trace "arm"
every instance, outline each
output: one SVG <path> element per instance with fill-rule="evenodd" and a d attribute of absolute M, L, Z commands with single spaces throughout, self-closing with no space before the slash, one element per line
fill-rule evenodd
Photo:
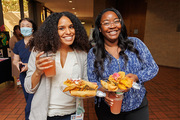
<path fill-rule="evenodd" d="M 84 60 L 82 61 L 84 61 L 83 68 L 83 79 L 87 81 L 88 81 L 87 72 L 87 53 L 82 55 L 85 55 L 83 56 Z"/>
<path fill-rule="evenodd" d="M 31 53 L 28 64 L 28 68 L 29 68 L 27 72 L 27 74 L 25 80 L 25 88 L 28 93 L 34 93 L 37 89 L 39 85 L 44 70 L 49 68 L 53 66 L 52 65 L 46 66 L 48 67 L 43 67 L 43 65 L 45 65 L 51 62 L 52 62 L 51 59 L 51 57 L 47 57 L 39 59 L 39 57 L 43 54 L 45 53 L 43 52 L 41 52 L 37 54 L 36 52 L 31 52 Z M 46 61 L 48 62 L 45 62 Z"/>
<path fill-rule="evenodd" d="M 139 83 L 142 83 L 152 79 L 153 78 L 157 75 L 159 69 L 152 56 L 146 45 L 140 40 L 138 39 L 136 39 L 135 44 L 136 49 L 139 51 L 140 56 L 142 60 L 141 66 L 142 64 L 141 70 L 139 70 L 137 74 L 136 74 L 138 78 L 139 79 L 135 81 L 139 81 Z"/>
<path fill-rule="evenodd" d="M 37 90 L 38 86 L 38 83 L 37 85 L 32 87 L 32 83 L 31 78 L 33 75 L 36 69 L 35 62 L 37 53 L 33 52 L 31 52 L 28 63 L 28 68 L 29 68 L 27 72 L 27 73 L 24 83 L 25 88 L 27 92 L 32 94 L 33 93 Z"/>
<path fill-rule="evenodd" d="M 16 54 L 14 54 L 13 64 L 16 66 L 19 71 L 20 71 L 19 68 L 19 64 L 21 63 L 20 60 L 20 56 Z"/>

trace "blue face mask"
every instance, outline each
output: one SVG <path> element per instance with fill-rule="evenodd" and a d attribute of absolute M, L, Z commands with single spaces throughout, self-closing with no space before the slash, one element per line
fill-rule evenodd
<path fill-rule="evenodd" d="M 28 36 L 32 35 L 32 28 L 26 27 L 22 27 L 21 29 L 20 27 L 21 34 L 24 36 Z"/>

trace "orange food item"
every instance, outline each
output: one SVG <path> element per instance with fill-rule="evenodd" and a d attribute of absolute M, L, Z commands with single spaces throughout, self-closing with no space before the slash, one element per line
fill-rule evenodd
<path fill-rule="evenodd" d="M 117 91 L 118 89 L 118 87 L 110 83 L 104 82 L 106 81 L 101 80 L 101 83 L 104 88 L 109 90 L 110 91 Z"/>
<path fill-rule="evenodd" d="M 96 90 L 97 92 L 98 85 L 91 82 L 86 81 L 82 80 L 72 80 L 68 79 L 63 83 L 68 86 L 62 91 L 65 92 L 69 91 L 72 96 L 81 97 L 88 97 L 95 96 L 96 94 Z"/>
<path fill-rule="evenodd" d="M 106 89 L 112 91 L 117 91 L 119 87 L 120 90 L 125 90 L 132 87 L 133 81 L 133 80 L 125 76 L 125 72 L 121 71 L 117 73 L 113 73 L 115 74 L 109 76 L 108 81 L 106 82 L 102 81 L 104 82 L 101 81 L 102 86 Z M 111 85 L 111 89 L 110 87 Z"/>

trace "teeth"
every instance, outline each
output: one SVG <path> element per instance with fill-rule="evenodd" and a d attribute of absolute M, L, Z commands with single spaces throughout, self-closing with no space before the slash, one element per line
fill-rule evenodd
<path fill-rule="evenodd" d="M 112 31 L 109 33 L 113 34 L 116 34 L 116 31 Z"/>
<path fill-rule="evenodd" d="M 73 38 L 71 37 L 65 37 L 66 40 L 71 40 Z"/>

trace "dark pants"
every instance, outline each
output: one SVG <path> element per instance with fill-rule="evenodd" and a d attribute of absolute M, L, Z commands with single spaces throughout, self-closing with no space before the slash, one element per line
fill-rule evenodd
<path fill-rule="evenodd" d="M 29 117 L 29 116 L 31 108 L 31 102 L 34 94 L 30 94 L 25 91 L 24 85 L 24 81 L 26 74 L 26 72 L 22 72 L 24 73 L 20 73 L 20 77 L 21 85 L 23 89 L 23 91 L 25 98 L 26 102 L 25 113 L 25 120 L 30 120 L 28 119 Z"/>
<path fill-rule="evenodd" d="M 61 116 L 48 117 L 47 116 L 47 120 L 71 120 L 71 116 L 72 114 L 69 115 Z M 75 114 L 74 112 L 73 114 Z"/>
<path fill-rule="evenodd" d="M 98 105 L 95 105 L 95 108 L 96 114 L 98 118 L 98 120 L 149 120 L 148 104 L 148 102 L 146 96 L 145 96 L 142 103 L 139 108 L 136 109 L 129 112 L 121 112 L 120 114 L 116 115 L 111 113 L 110 108 L 104 101 L 101 101 L 99 108 Z"/>

